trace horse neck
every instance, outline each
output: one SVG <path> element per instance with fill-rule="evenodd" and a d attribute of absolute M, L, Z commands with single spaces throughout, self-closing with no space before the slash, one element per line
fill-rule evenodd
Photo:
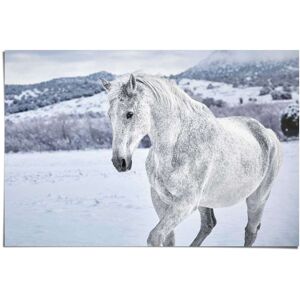
<path fill-rule="evenodd" d="M 193 122 L 194 124 L 196 119 L 198 128 L 204 128 L 210 126 L 214 126 L 216 119 L 205 105 L 198 103 L 193 103 L 194 100 L 185 97 L 184 101 L 178 101 L 171 107 L 166 102 L 162 105 L 156 101 L 153 101 L 151 108 L 151 128 L 149 134 L 153 149 L 159 151 L 172 151 L 173 148 L 178 140 L 179 136 L 183 130 L 187 130 Z"/>

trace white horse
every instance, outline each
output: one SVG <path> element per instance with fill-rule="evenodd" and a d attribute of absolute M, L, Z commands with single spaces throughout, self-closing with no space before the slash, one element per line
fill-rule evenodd
<path fill-rule="evenodd" d="M 201 229 L 190 246 L 200 246 L 216 224 L 213 208 L 230 206 L 246 199 L 248 214 L 248 221 L 245 231 L 245 246 L 253 246 L 261 221 L 264 208 L 281 163 L 281 145 L 273 131 L 264 127 L 256 120 L 244 117 L 216 118 L 206 106 L 192 99 L 173 83 L 161 78 L 144 75 L 131 75 L 125 82 L 121 80 L 111 83 L 105 81 L 101 82 L 108 93 L 110 105 L 109 111 L 113 132 L 113 154 L 112 161 L 116 169 L 121 172 L 130 170 L 132 163 L 132 154 L 144 136 L 149 135 L 152 144 L 146 162 L 146 168 L 151 188 L 152 201 L 159 218 L 159 222 L 150 233 L 147 242 L 150 246 L 171 246 L 175 245 L 174 228 L 198 208 L 201 216 Z"/>

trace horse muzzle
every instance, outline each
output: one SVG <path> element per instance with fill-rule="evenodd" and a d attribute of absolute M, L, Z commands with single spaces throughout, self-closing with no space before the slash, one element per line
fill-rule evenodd
<path fill-rule="evenodd" d="M 117 157 L 113 157 L 112 160 L 112 162 L 115 168 L 120 172 L 124 172 L 130 170 L 132 166 L 132 159 L 130 158 Z"/>

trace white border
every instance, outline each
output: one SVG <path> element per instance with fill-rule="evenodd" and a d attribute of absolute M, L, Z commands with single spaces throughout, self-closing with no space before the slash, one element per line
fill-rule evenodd
<path fill-rule="evenodd" d="M 221 248 L 189 249 L 101 248 L 0 248 L 0 297 L 5 300 L 16 299 L 145 299 L 191 299 L 196 297 L 203 299 L 295 299 L 299 298 L 299 279 L 300 261 L 299 250 L 283 249 L 225 249 Z M 227 0 L 223 1 L 210 0 L 205 2 L 197 0 L 173 1 L 163 0 L 139 1 L 135 0 L 117 1 L 68 1 L 56 0 L 32 1 L 1 0 L 0 34 L 1 50 L 12 49 L 211 49 L 299 49 L 299 1 L 264 1 L 260 0 L 244 1 Z M 0 172 L 1 191 L 3 195 L 3 172 Z M 1 126 L 1 146 L 3 150 L 3 120 Z M 3 84 L 0 93 L 3 101 Z M 3 161 L 3 152 L 1 152 L 1 165 Z M 3 104 L 0 113 L 3 118 Z"/>

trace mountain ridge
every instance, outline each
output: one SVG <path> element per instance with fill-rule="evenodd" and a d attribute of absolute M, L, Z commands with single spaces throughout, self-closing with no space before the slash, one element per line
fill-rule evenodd
<path fill-rule="evenodd" d="M 263 86 L 272 84 L 274 86 L 282 86 L 286 85 L 299 86 L 299 60 L 298 55 L 291 57 L 283 57 L 280 59 L 276 59 L 269 57 L 262 57 L 258 59 L 253 56 L 252 59 L 246 57 L 246 53 L 244 56 L 239 53 L 237 56 L 235 51 L 225 50 L 227 51 L 216 51 L 204 59 L 194 66 L 178 74 L 170 76 L 171 78 L 179 80 L 184 78 L 202 80 L 207 80 L 217 82 L 223 82 L 237 86 L 241 85 L 254 86 Z"/>

